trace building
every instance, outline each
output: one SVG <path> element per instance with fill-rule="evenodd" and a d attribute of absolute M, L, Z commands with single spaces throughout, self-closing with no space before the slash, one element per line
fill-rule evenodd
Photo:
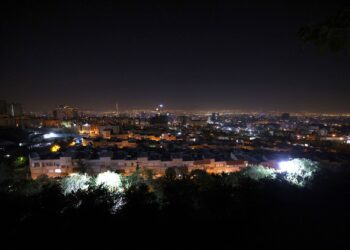
<path fill-rule="evenodd" d="M 3 100 L 0 100 L 0 115 L 7 115 L 11 117 L 19 117 L 23 115 L 23 109 L 21 104 L 19 103 L 13 102 L 15 103 L 9 103 Z"/>
<path fill-rule="evenodd" d="M 30 158 L 30 164 L 31 178 L 36 179 L 40 176 L 45 175 L 49 177 L 49 178 L 53 178 L 66 176 L 74 172 L 74 168 L 72 163 L 72 159 L 69 157 L 59 157 L 61 158 L 53 159 L 48 159 Z"/>
<path fill-rule="evenodd" d="M 203 170 L 215 174 L 236 172 L 248 166 L 248 162 L 240 160 L 224 161 L 215 161 L 214 159 L 196 160 L 191 160 L 187 161 L 182 158 L 176 158 L 163 160 L 146 157 L 141 157 L 130 159 L 125 158 L 121 159 L 116 159 L 110 156 L 108 157 L 101 157 L 97 159 L 83 159 L 84 163 L 90 170 L 89 172 L 96 174 L 110 170 L 122 172 L 127 175 L 133 173 L 137 167 L 144 169 L 149 169 L 153 171 L 156 176 L 163 176 L 167 167 L 187 167 L 189 171 L 197 169 Z M 41 159 L 38 155 L 31 155 L 29 158 L 30 169 L 32 178 L 35 179 L 42 175 L 46 175 L 51 178 L 59 177 L 63 177 L 73 173 L 78 166 L 78 162 L 82 159 L 75 159 L 71 157 L 62 156 L 58 157 L 45 158 Z"/>
<path fill-rule="evenodd" d="M 188 119 L 187 121 L 187 125 L 194 127 L 202 127 L 207 125 L 207 121 L 206 119 L 196 118 L 191 118 L 193 119 Z"/>
<path fill-rule="evenodd" d="M 9 115 L 12 117 L 18 117 L 23 115 L 23 111 L 22 106 L 20 103 L 11 103 L 9 104 L 8 105 L 8 110 L 7 110 Z"/>
<path fill-rule="evenodd" d="M 281 119 L 284 120 L 289 120 L 290 118 L 290 114 L 288 113 L 284 113 L 281 115 Z"/>
<path fill-rule="evenodd" d="M 68 106 L 60 105 L 53 111 L 53 114 L 56 119 L 63 120 L 75 119 L 78 118 L 78 110 L 75 108 L 73 108 Z"/>
<path fill-rule="evenodd" d="M 9 127 L 18 127 L 22 126 L 23 111 L 22 106 L 20 103 L 8 103 L 4 100 L 0 100 L 0 126 Z"/>
<path fill-rule="evenodd" d="M 150 124 L 156 126 L 164 126 L 164 127 L 168 125 L 168 116 L 165 115 L 161 115 L 159 114 L 155 116 L 150 118 L 149 121 Z"/>
<path fill-rule="evenodd" d="M 217 124 L 219 121 L 219 113 L 215 112 L 213 113 L 212 113 L 210 117 L 208 119 L 208 123 L 211 124 Z"/>

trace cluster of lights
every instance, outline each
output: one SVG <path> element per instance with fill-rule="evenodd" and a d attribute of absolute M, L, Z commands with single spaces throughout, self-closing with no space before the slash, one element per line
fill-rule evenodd
<path fill-rule="evenodd" d="M 91 187 L 102 187 L 106 188 L 111 192 L 118 192 L 123 191 L 122 183 L 122 179 L 121 175 L 113 172 L 107 171 L 108 172 L 101 173 L 95 178 L 91 177 L 86 174 L 82 174 L 74 173 L 62 179 L 61 184 L 62 190 L 65 195 L 76 192 L 80 190 L 84 191 Z"/>
<path fill-rule="evenodd" d="M 157 108 L 156 107 L 156 111 L 160 111 L 164 106 L 163 104 L 159 104 Z"/>

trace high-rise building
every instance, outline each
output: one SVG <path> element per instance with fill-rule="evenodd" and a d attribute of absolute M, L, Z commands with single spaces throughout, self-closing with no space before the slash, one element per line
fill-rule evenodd
<path fill-rule="evenodd" d="M 78 118 L 78 110 L 75 108 L 67 106 L 61 105 L 59 105 L 53 112 L 53 114 L 56 119 L 63 120 L 73 119 Z"/>
<path fill-rule="evenodd" d="M 0 104 L 0 118 L 1 116 L 0 122 L 0 126 L 11 127 L 17 127 L 21 126 L 22 120 L 23 111 L 22 106 L 20 103 L 9 103 L 1 99 Z"/>
<path fill-rule="evenodd" d="M 213 123 L 217 123 L 219 120 L 219 113 L 214 112 L 214 114 L 213 112 L 211 116 L 211 120 Z"/>
<path fill-rule="evenodd" d="M 152 125 L 159 126 L 167 126 L 168 124 L 168 116 L 164 115 L 160 115 L 156 114 L 158 115 L 152 117 L 149 119 L 149 123 Z"/>
<path fill-rule="evenodd" d="M 116 116 L 119 116 L 119 106 L 117 102 L 116 105 Z"/>
<path fill-rule="evenodd" d="M 7 106 L 7 114 L 11 116 L 12 117 L 16 117 L 21 116 L 23 115 L 23 111 L 22 106 L 20 103 L 8 103 Z"/>
<path fill-rule="evenodd" d="M 284 113 L 281 115 L 281 119 L 284 120 L 289 120 L 290 118 L 290 114 L 288 113 Z"/>

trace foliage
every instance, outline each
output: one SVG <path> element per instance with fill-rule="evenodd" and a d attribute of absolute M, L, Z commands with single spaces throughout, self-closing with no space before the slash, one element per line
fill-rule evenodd
<path fill-rule="evenodd" d="M 113 192 L 123 191 L 122 178 L 120 174 L 108 171 L 103 173 L 98 174 L 98 175 L 95 182 L 96 182 L 96 186 L 100 186 L 104 187 Z"/>
<path fill-rule="evenodd" d="M 176 178 L 176 171 L 174 167 L 168 167 L 167 169 L 166 167 L 165 173 L 165 177 L 169 180 L 175 180 Z"/>
<path fill-rule="evenodd" d="M 181 166 L 176 168 L 178 175 L 182 178 L 186 178 L 188 176 L 189 172 L 187 167 L 185 166 Z"/>
<path fill-rule="evenodd" d="M 97 186 L 92 182 L 87 189 L 79 188 L 74 192 L 62 194 L 62 183 L 67 179 L 57 180 L 43 177 L 31 182 L 12 183 L 11 191 L 0 190 L 0 197 L 2 202 L 0 218 L 7 233 L 17 238 L 24 236 L 34 237 L 39 231 L 41 237 L 47 237 L 65 232 L 81 243 L 81 239 L 90 238 L 112 238 L 116 235 L 123 238 L 128 237 L 135 239 L 135 235 L 132 230 L 136 228 L 143 233 L 137 234 L 137 240 L 144 236 L 148 240 L 150 236 L 164 237 L 178 234 L 181 227 L 181 234 L 190 235 L 197 233 L 207 238 L 214 237 L 217 245 L 219 237 L 232 240 L 219 241 L 237 245 L 241 241 L 250 249 L 248 238 L 260 243 L 268 238 L 270 244 L 276 242 L 276 249 L 281 247 L 280 241 L 289 243 L 298 240 L 301 234 L 313 239 L 326 231 L 328 240 L 337 248 L 337 239 L 342 232 L 347 236 L 347 231 L 338 231 L 334 233 L 326 228 L 344 228 L 350 221 L 349 211 L 350 205 L 348 197 L 350 192 L 348 181 L 350 177 L 349 165 L 342 168 L 322 168 L 314 172 L 314 177 L 307 180 L 309 184 L 307 188 L 296 185 L 285 178 L 283 172 L 276 171 L 276 178 L 270 178 L 265 169 L 258 166 L 239 173 L 216 175 L 199 170 L 192 171 L 187 178 L 170 179 L 165 177 L 154 179 L 148 184 L 141 178 L 134 182 L 121 192 L 112 192 L 103 185 Z M 314 169 L 313 163 L 299 158 L 295 163 L 302 163 L 302 171 Z M 144 240 L 142 244 L 154 244 L 154 241 Z M 22 192 L 26 188 L 36 191 L 29 193 Z"/>
<path fill-rule="evenodd" d="M 314 173 L 318 170 L 318 167 L 316 163 L 307 159 L 294 159 L 290 161 L 289 160 L 289 165 L 293 166 L 294 167 L 290 170 L 283 173 L 283 178 L 287 181 L 296 185 L 300 186 L 304 186 L 309 181 L 313 178 Z"/>
<path fill-rule="evenodd" d="M 17 168 L 24 167 L 28 162 L 27 158 L 23 156 L 20 156 L 16 158 L 14 162 L 14 166 Z"/>
<path fill-rule="evenodd" d="M 85 174 L 89 172 L 88 171 L 87 165 L 85 161 L 81 159 L 78 159 L 77 164 L 76 171 L 81 174 Z"/>
<path fill-rule="evenodd" d="M 66 177 L 61 180 L 61 184 L 62 190 L 65 195 L 72 193 L 75 193 L 80 190 L 87 190 L 91 181 L 91 177 L 90 177 L 86 174 L 81 174 L 75 173 Z"/>
<path fill-rule="evenodd" d="M 27 165 L 28 162 L 26 157 L 22 156 L 17 156 L 19 157 L 11 158 L 7 159 L 0 162 L 0 183 L 6 181 L 4 182 L 11 181 L 19 181 L 27 179 L 30 174 Z"/>
<path fill-rule="evenodd" d="M 122 186 L 125 189 L 127 189 L 133 186 L 136 186 L 142 183 L 143 183 L 144 180 L 142 176 L 142 169 L 138 167 L 137 166 L 136 171 L 134 171 L 131 175 L 127 176 L 123 176 L 121 180 Z"/>
<path fill-rule="evenodd" d="M 246 177 L 248 177 L 255 180 L 265 179 L 265 178 L 269 179 L 273 179 L 276 178 L 276 173 L 274 169 L 268 168 L 259 165 L 257 166 L 252 166 L 247 168 L 243 170 L 241 174 Z"/>
<path fill-rule="evenodd" d="M 298 36 L 301 41 L 305 43 L 311 43 L 320 49 L 321 52 L 323 52 L 327 49 L 329 49 L 333 52 L 337 52 L 346 49 L 350 54 L 350 9 L 343 9 L 334 16 L 330 18 L 326 21 L 317 25 L 311 25 L 302 27 L 298 32 Z"/>
<path fill-rule="evenodd" d="M 96 212 L 102 214 L 108 215 L 117 212 L 124 203 L 123 198 L 119 193 L 114 192 L 110 192 L 109 188 L 105 186 L 95 186 L 91 185 L 84 189 L 78 189 L 76 193 L 71 193 L 66 197 L 70 202 L 69 209 L 78 210 L 87 213 Z"/>

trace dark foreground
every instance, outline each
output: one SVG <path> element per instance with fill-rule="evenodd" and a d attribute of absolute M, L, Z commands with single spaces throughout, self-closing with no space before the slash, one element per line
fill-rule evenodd
<path fill-rule="evenodd" d="M 5 184 L 2 185 L 0 213 L 3 249 L 49 249 L 53 248 L 70 249 L 94 248 L 99 249 L 152 249 L 156 248 L 199 249 L 205 248 L 220 249 L 343 249 L 349 248 L 350 196 L 350 172 L 347 166 L 335 169 L 325 168 L 318 172 L 311 182 L 303 188 L 294 186 L 279 179 L 255 181 L 244 177 L 231 177 L 211 176 L 203 173 L 177 180 L 165 178 L 150 183 L 146 181 L 133 185 L 123 196 L 125 204 L 114 212 L 113 205 L 116 197 L 103 188 L 80 192 L 67 196 L 63 195 L 57 182 L 45 179 L 37 181 L 23 181 L 6 185 L 12 189 L 5 192 Z"/>

